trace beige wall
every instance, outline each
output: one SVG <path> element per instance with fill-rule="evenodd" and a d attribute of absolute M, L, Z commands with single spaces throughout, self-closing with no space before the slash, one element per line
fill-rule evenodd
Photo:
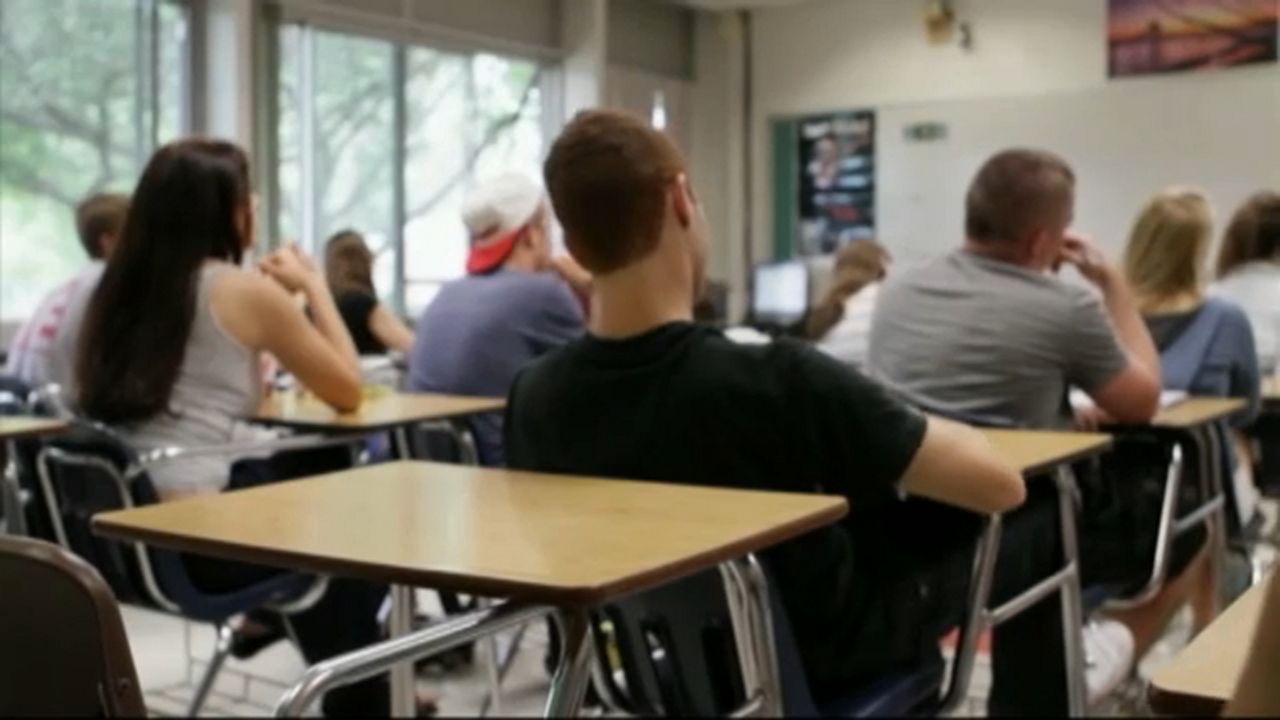
<path fill-rule="evenodd" d="M 754 53 L 756 114 L 753 120 L 756 176 L 752 191 L 755 247 L 762 251 L 772 243 L 770 119 L 776 116 L 855 107 L 896 107 L 999 98 L 1101 93 L 1107 87 L 1106 0 L 956 0 L 959 18 L 973 25 L 975 46 L 968 52 L 955 43 L 937 47 L 926 42 L 921 0 L 814 0 L 796 5 L 758 10 L 755 14 Z M 1243 86 L 1233 97 L 1241 113 L 1273 116 L 1280 128 L 1280 64 L 1269 69 L 1235 70 L 1222 73 L 1224 83 Z M 1170 152 L 1193 153 L 1219 150 L 1229 129 L 1189 127 L 1179 143 L 1170 146 Z M 1196 83 L 1218 83 L 1216 76 L 1192 75 L 1134 82 L 1172 90 L 1185 89 Z M 1107 123 L 1125 121 L 1103 112 L 1089 118 L 1098 133 L 1107 133 Z M 1257 147 L 1258 158 L 1275 158 L 1280 151 L 1279 138 L 1274 148 Z M 1140 168 L 1143 158 L 1136 157 L 1131 160 Z M 1176 113 L 1169 122 L 1180 122 Z"/>

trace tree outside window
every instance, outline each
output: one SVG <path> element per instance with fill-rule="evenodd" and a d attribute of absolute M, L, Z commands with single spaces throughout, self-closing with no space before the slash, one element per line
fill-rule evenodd
<path fill-rule="evenodd" d="M 74 232 L 73 209 L 86 195 L 103 191 L 131 192 L 141 169 L 159 142 L 174 138 L 185 128 L 185 65 L 188 25 L 186 9 L 181 3 L 164 0 L 3 0 L 0 4 L 0 319 L 15 320 L 28 316 L 44 294 L 87 262 Z"/>

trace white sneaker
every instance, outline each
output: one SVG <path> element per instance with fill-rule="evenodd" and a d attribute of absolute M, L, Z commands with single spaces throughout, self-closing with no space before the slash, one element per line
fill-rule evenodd
<path fill-rule="evenodd" d="M 1083 629 L 1083 642 L 1085 653 L 1085 678 L 1089 705 L 1093 706 L 1116 690 L 1130 675 L 1134 664 L 1135 640 L 1125 624 L 1111 620 L 1098 620 L 1087 622 Z"/>

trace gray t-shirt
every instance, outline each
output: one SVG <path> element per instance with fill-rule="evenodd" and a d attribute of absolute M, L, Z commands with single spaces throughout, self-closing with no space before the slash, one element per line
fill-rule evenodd
<path fill-rule="evenodd" d="M 414 391 L 506 397 L 517 373 L 531 360 L 582 335 L 584 331 L 584 314 L 580 304 L 564 282 L 551 273 L 500 271 L 491 275 L 471 276 L 446 284 L 419 320 L 409 361 L 409 388 Z M 505 461 L 502 444 L 502 413 L 474 417 L 471 422 L 484 465 L 501 466 Z"/>
<path fill-rule="evenodd" d="M 1070 285 L 1055 277 L 960 250 L 890 279 L 880 296 L 871 331 L 870 366 L 872 374 L 927 408 L 986 420 L 1040 428 L 1061 427 L 1071 422 L 1066 392 L 1072 386 L 1091 392 L 1111 381 L 1129 364 L 1098 297 L 1087 289 Z"/>

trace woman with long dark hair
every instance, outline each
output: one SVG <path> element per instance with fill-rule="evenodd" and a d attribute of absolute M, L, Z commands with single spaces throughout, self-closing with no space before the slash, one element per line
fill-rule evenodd
<path fill-rule="evenodd" d="M 411 351 L 415 336 L 408 326 L 379 300 L 372 280 L 374 257 L 362 235 L 354 230 L 344 230 L 332 236 L 325 245 L 324 270 L 337 306 L 360 355 L 383 355 L 390 349 L 405 353 Z"/>
<path fill-rule="evenodd" d="M 239 267 L 253 240 L 254 214 L 247 158 L 237 146 L 221 141 L 190 139 L 169 144 L 155 153 L 140 179 L 118 246 L 85 308 L 76 357 L 77 404 L 86 416 L 113 426 L 136 448 L 220 445 L 251 437 L 253 431 L 241 421 L 255 411 L 264 396 L 259 361 L 261 353 L 271 353 L 316 395 L 341 411 L 357 408 L 361 399 L 358 358 L 322 275 L 304 255 L 289 247 L 261 261 L 259 273 Z M 309 664 L 378 641 L 376 613 L 386 589 L 355 581 L 334 580 L 324 598 L 310 610 L 290 618 Z M 161 501 L 222 491 L 233 484 L 230 458 L 192 460 L 158 468 L 151 474 Z M 281 571 L 197 556 L 183 556 L 194 583 L 208 592 L 225 592 L 255 583 Z M 384 680 L 372 680 L 330 693 L 324 704 L 326 714 L 387 713 L 388 696 Z M 312 321 L 294 303 L 294 294 L 305 296 Z"/>

